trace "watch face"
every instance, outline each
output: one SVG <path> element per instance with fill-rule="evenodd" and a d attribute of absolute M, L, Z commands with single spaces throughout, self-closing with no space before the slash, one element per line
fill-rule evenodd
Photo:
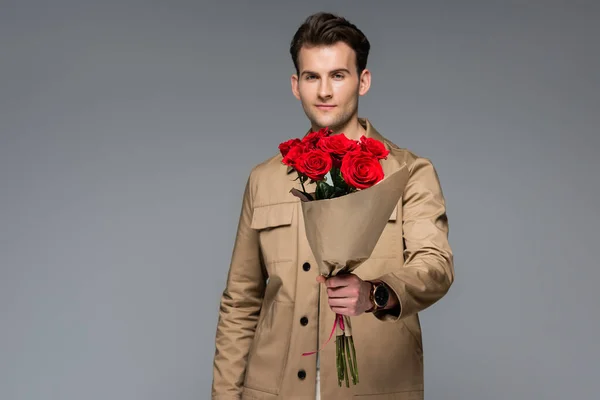
<path fill-rule="evenodd" d="M 389 293 L 387 289 L 384 285 L 379 285 L 375 291 L 374 295 L 374 299 L 376 303 L 379 307 L 383 307 L 387 304 L 389 297 Z"/>

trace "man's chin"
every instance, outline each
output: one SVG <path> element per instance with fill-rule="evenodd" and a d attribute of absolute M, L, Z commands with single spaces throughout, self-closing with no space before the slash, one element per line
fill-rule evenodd
<path fill-rule="evenodd" d="M 310 112 L 306 114 L 312 126 L 314 131 L 324 128 L 329 128 L 334 130 L 342 125 L 342 121 L 335 115 L 330 115 L 324 116 L 317 113 Z"/>
<path fill-rule="evenodd" d="M 318 129 L 327 128 L 325 127 L 331 128 L 333 129 L 337 124 L 337 120 L 332 118 L 333 119 L 329 119 L 317 118 L 318 119 L 313 119 L 311 122 L 313 126 L 314 126 Z"/>

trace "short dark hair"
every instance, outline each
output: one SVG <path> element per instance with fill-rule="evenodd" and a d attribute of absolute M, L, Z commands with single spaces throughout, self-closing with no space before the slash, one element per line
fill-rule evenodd
<path fill-rule="evenodd" d="M 297 73 L 299 74 L 299 68 L 298 61 L 300 49 L 304 46 L 332 45 L 340 41 L 345 43 L 354 50 L 356 57 L 356 65 L 359 76 L 366 67 L 370 48 L 370 44 L 363 32 L 345 18 L 326 12 L 320 12 L 309 16 L 297 30 L 292 40 L 290 47 L 290 53 Z"/>

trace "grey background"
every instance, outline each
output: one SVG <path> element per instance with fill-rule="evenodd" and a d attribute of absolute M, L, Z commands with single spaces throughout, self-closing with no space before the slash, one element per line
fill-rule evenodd
<path fill-rule="evenodd" d="M 308 123 L 288 84 L 293 70 L 287 47 L 296 28 L 308 14 L 324 9 L 345 15 L 363 29 L 373 46 L 368 66 L 374 75 L 370 94 L 360 100 L 360 115 L 369 118 L 378 130 L 398 144 L 432 160 L 438 170 L 447 201 L 456 266 L 456 283 L 442 301 L 422 313 L 427 399 L 592 399 L 600 392 L 598 264 L 600 112 L 599 7 L 597 2 L 503 1 L 335 2 L 325 1 L 280 2 L 116 1 L 2 1 L 0 12 L 0 398 L 4 400 L 65 399 L 209 399 L 219 297 L 225 281 L 245 181 L 251 166 L 274 154 L 279 141 L 305 133 Z"/>

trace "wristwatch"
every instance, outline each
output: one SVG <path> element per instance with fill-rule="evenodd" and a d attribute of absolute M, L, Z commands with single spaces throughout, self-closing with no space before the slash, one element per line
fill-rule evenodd
<path fill-rule="evenodd" d="M 372 312 L 380 310 L 385 308 L 388 303 L 390 296 L 389 290 L 386 285 L 382 282 L 376 282 L 370 281 L 371 285 L 370 300 L 373 306 L 368 312 Z"/>

